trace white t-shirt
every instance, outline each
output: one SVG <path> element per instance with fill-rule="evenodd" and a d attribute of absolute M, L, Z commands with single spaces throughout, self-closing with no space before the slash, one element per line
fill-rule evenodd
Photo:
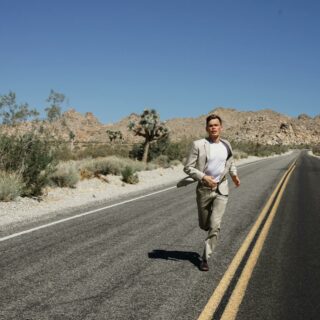
<path fill-rule="evenodd" d="M 205 173 L 207 175 L 211 176 L 215 179 L 216 183 L 220 181 L 221 174 L 222 174 L 225 168 L 227 158 L 228 154 L 227 149 L 221 141 L 217 143 L 210 143 L 210 148 L 207 167 Z"/>

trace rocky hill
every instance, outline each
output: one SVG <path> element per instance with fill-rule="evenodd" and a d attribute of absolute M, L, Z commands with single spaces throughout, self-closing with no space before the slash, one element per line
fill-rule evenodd
<path fill-rule="evenodd" d="M 244 112 L 229 108 L 217 108 L 204 115 L 194 118 L 177 118 L 166 121 L 166 124 L 170 130 L 171 134 L 171 140 L 176 141 L 192 137 L 196 138 L 205 136 L 205 120 L 208 114 L 214 113 L 219 115 L 223 120 L 223 136 L 231 140 L 242 141 L 253 141 L 258 143 L 271 145 L 280 144 L 288 145 L 295 144 L 320 144 L 320 115 L 313 118 L 303 114 L 296 118 L 290 117 L 271 110 L 253 111 Z M 129 121 L 137 118 L 137 114 L 131 114 L 130 116 L 113 125 L 107 126 L 113 130 L 120 130 L 127 133 L 126 127 Z M 126 138 L 130 141 L 135 138 L 128 132 Z"/>
<path fill-rule="evenodd" d="M 243 141 L 253 141 L 258 143 L 271 145 L 278 144 L 320 144 L 320 115 L 312 118 L 307 115 L 303 114 L 296 118 L 290 117 L 271 110 L 251 111 L 237 111 L 236 109 L 224 108 L 217 108 L 204 115 L 194 118 L 177 118 L 166 121 L 166 124 L 171 131 L 171 141 L 177 141 L 188 138 L 196 138 L 205 136 L 205 119 L 208 114 L 215 113 L 221 116 L 223 120 L 224 136 L 230 140 Z M 63 114 L 62 118 L 52 123 L 41 121 L 37 123 L 25 123 L 21 124 L 14 129 L 1 127 L 7 131 L 17 130 L 22 133 L 29 130 L 33 127 L 42 127 L 47 129 L 64 140 L 69 141 L 71 131 L 74 136 L 74 141 L 82 143 L 92 142 L 109 143 L 107 130 L 121 131 L 124 138 L 124 142 L 129 143 L 140 142 L 142 138 L 134 136 L 127 128 L 128 124 L 131 120 L 136 120 L 140 117 L 134 113 L 116 123 L 107 125 L 100 123 L 98 119 L 90 112 L 83 115 L 72 109 Z"/>

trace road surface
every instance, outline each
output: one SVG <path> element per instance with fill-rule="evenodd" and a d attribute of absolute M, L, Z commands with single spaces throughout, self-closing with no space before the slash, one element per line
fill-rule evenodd
<path fill-rule="evenodd" d="M 296 165 L 285 189 L 281 201 L 237 314 L 237 319 L 318 319 L 320 314 L 320 204 L 318 184 L 320 177 L 320 160 L 309 156 L 304 152 L 260 161 L 239 167 L 241 188 L 232 187 L 227 210 L 224 216 L 219 244 L 209 263 L 210 272 L 201 272 L 198 268 L 205 233 L 198 228 L 194 184 L 178 189 L 172 189 L 109 208 L 75 219 L 0 241 L 0 319 L 60 319 L 185 319 L 197 319 L 203 310 L 247 236 L 274 189 L 291 164 L 297 159 Z M 212 317 L 219 320 L 229 302 L 227 294 Z M 28 225 L 24 229 L 29 229 L 37 225 Z M 3 232 L 2 239 L 8 234 Z"/>

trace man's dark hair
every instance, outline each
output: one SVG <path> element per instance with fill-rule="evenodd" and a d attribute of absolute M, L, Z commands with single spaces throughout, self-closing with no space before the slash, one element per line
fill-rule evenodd
<path fill-rule="evenodd" d="M 218 119 L 220 123 L 220 125 L 222 125 L 222 121 L 221 117 L 215 114 L 213 114 L 209 115 L 206 119 L 206 126 L 208 126 L 209 122 L 214 119 Z"/>

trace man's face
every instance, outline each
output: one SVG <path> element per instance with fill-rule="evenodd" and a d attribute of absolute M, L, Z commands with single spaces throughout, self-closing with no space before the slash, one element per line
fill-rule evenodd
<path fill-rule="evenodd" d="M 222 130 L 222 127 L 220 123 L 219 119 L 214 119 L 210 120 L 206 128 L 207 131 L 209 135 L 209 138 L 215 139 L 219 138 Z"/>

